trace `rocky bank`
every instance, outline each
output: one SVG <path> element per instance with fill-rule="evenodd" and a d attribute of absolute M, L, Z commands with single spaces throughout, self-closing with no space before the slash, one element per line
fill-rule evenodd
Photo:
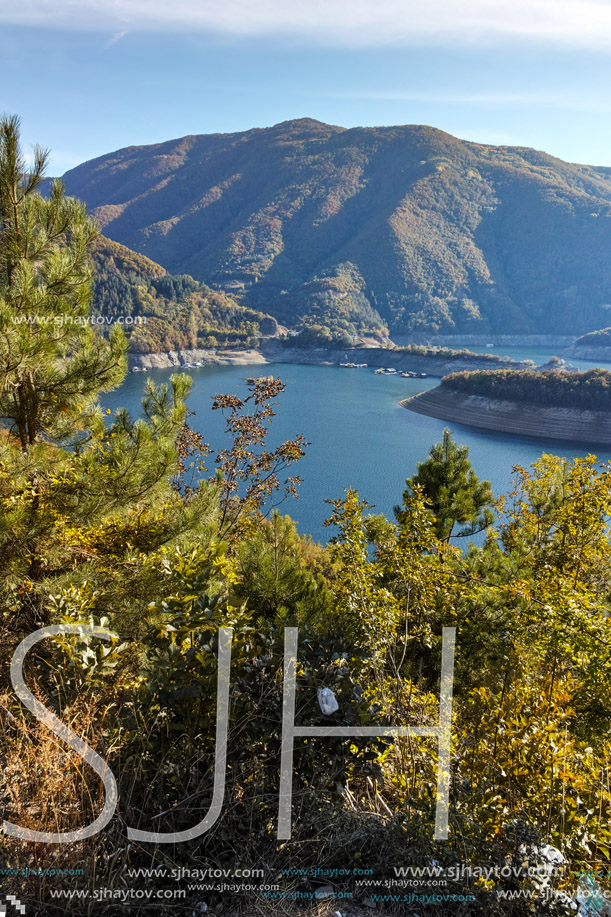
<path fill-rule="evenodd" d="M 475 395 L 467 395 L 444 387 L 428 390 L 401 402 L 401 405 L 415 412 L 440 419 L 485 429 L 531 436 L 611 446 L 611 413 L 590 411 L 497 400 Z"/>
<path fill-rule="evenodd" d="M 595 362 L 599 361 L 606 362 L 611 362 L 611 347 L 599 346 L 582 346 L 576 344 L 561 353 L 563 358 L 574 358 L 587 360 Z"/>

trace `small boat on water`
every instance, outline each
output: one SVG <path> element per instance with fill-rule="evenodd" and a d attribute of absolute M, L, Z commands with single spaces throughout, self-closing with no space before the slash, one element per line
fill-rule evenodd
<path fill-rule="evenodd" d="M 374 370 L 374 374 L 384 374 L 384 372 L 385 372 L 383 368 L 379 368 Z"/>

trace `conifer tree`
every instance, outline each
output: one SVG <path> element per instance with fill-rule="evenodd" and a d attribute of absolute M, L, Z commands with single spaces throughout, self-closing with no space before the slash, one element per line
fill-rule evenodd
<path fill-rule="evenodd" d="M 36 146 L 32 166 L 28 169 L 20 146 L 18 117 L 4 117 L 0 121 L 0 379 L 0 419 L 5 421 L 23 453 L 40 441 L 62 443 L 73 438 L 75 431 L 83 428 L 100 392 L 110 390 L 120 383 L 125 373 L 125 339 L 118 325 L 106 341 L 90 323 L 91 274 L 90 249 L 98 231 L 96 223 L 87 215 L 84 204 L 66 196 L 61 181 L 54 180 L 47 199 L 39 193 L 48 158 L 47 152 Z"/>
<path fill-rule="evenodd" d="M 450 429 L 445 428 L 443 441 L 432 446 L 428 460 L 417 464 L 417 474 L 406 480 L 406 490 L 404 494 L 404 503 L 408 503 L 416 485 L 420 485 L 424 496 L 435 517 L 435 528 L 438 537 L 447 542 L 453 537 L 473 536 L 491 525 L 493 517 L 490 507 L 493 497 L 490 482 L 480 481 L 474 472 L 468 457 L 468 447 L 456 444 L 451 437 Z M 403 521 L 405 510 L 395 506 L 395 515 L 398 521 Z M 456 524 L 465 526 L 462 530 L 454 532 Z"/>
<path fill-rule="evenodd" d="M 140 419 L 132 419 L 126 410 L 119 410 L 110 422 L 99 403 L 99 394 L 119 386 L 126 373 L 126 341 L 119 325 L 114 326 L 108 339 L 91 322 L 91 251 L 98 229 L 80 201 L 66 197 L 61 182 L 53 182 L 47 199 L 40 192 L 48 154 L 36 147 L 31 168 L 27 167 L 19 143 L 19 119 L 11 116 L 0 119 L 0 583 L 0 607 L 10 608 L 26 626 L 42 619 L 47 598 L 43 582 L 98 555 L 90 546 L 104 542 L 105 529 L 125 533 L 123 543 L 161 543 L 190 521 L 183 518 L 181 497 L 170 488 L 169 476 L 177 472 L 177 437 L 185 422 L 189 377 L 172 375 L 169 385 L 147 384 Z M 155 519 L 146 538 L 142 533 L 149 515 Z"/>

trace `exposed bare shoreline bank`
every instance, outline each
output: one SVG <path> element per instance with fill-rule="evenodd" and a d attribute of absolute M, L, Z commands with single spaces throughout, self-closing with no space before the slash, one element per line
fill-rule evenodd
<path fill-rule="evenodd" d="M 575 336 L 550 334 L 496 334 L 490 333 L 468 334 L 434 334 L 423 332 L 413 332 L 410 336 L 393 336 L 394 342 L 399 345 L 408 343 L 434 345 L 438 345 L 451 348 L 475 346 L 505 346 L 566 348 L 571 346 L 576 340 Z"/>
<path fill-rule="evenodd" d="M 259 363 L 264 364 L 268 362 L 259 350 L 225 351 L 217 351 L 201 349 L 189 349 L 185 350 L 143 354 L 128 353 L 128 365 L 130 370 L 139 369 L 150 369 L 179 368 L 187 362 L 199 361 L 207 365 L 250 365 Z"/>
<path fill-rule="evenodd" d="M 367 347 L 350 350 L 317 348 L 307 349 L 287 347 L 276 341 L 270 341 L 259 348 L 241 351 L 218 351 L 198 349 L 147 354 L 129 354 L 129 369 L 144 369 L 179 368 L 186 362 L 201 362 L 205 365 L 252 365 L 272 363 L 285 363 L 315 365 L 338 365 L 343 362 L 367 363 L 370 368 L 388 367 L 425 373 L 439 378 L 452 372 L 483 369 L 521 369 L 529 367 L 527 363 L 502 360 L 497 362 L 486 360 L 485 356 L 461 357 L 452 358 L 443 353 L 423 355 L 398 349 Z"/>
<path fill-rule="evenodd" d="M 611 413 L 588 411 L 490 399 L 482 396 L 468 395 L 449 389 L 437 387 L 426 391 L 400 402 L 401 406 L 420 414 L 475 427 L 496 431 L 545 438 L 611 446 Z"/>
<path fill-rule="evenodd" d="M 611 347 L 597 346 L 582 346 L 575 344 L 562 354 L 567 359 L 573 358 L 588 360 L 594 362 L 598 361 L 611 362 Z"/>

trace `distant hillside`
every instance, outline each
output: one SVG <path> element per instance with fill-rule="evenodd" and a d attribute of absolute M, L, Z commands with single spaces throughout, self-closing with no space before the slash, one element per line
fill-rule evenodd
<path fill-rule="evenodd" d="M 187 273 L 238 297 L 245 306 L 269 312 L 288 325 L 315 324 L 349 331 L 387 326 L 393 335 L 412 331 L 580 334 L 609 324 L 611 297 L 611 177 L 608 170 L 565 163 L 546 154 L 525 148 L 495 147 L 462 141 L 433 128 L 417 126 L 345 129 L 304 119 L 235 134 L 191 136 L 150 146 L 125 148 L 77 167 L 63 176 L 69 193 L 84 199 L 100 220 L 107 235 L 152 258 L 174 273 Z"/>
<path fill-rule="evenodd" d="M 120 320 L 128 336 L 131 352 L 146 353 L 199 347 L 252 346 L 260 329 L 268 333 L 276 323 L 261 314 L 240 306 L 229 295 L 214 291 L 187 275 L 173 276 L 158 264 L 101 235 L 96 243 L 93 258 L 94 263 L 93 314 L 110 320 Z"/>

